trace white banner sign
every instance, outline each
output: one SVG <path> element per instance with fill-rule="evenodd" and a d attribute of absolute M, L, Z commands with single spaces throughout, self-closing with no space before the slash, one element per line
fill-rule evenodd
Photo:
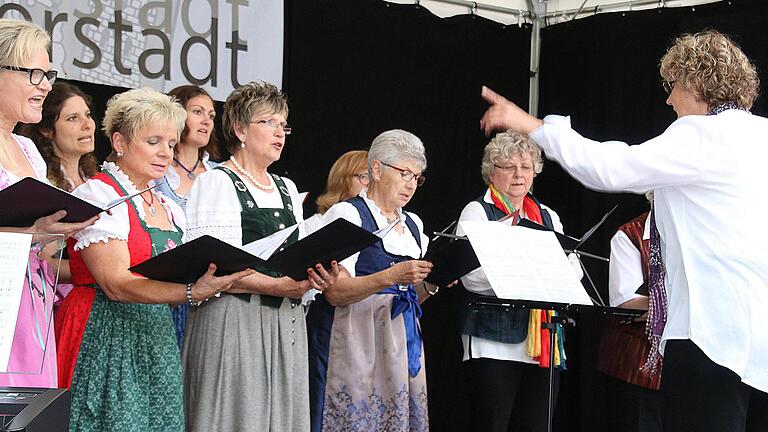
<path fill-rule="evenodd" d="M 281 87 L 283 56 L 283 0 L 34 0 L 17 0 L 0 5 L 0 17 L 25 19 L 44 27 L 52 36 L 52 68 L 58 70 L 61 78 L 131 88 L 148 86 L 165 92 L 179 85 L 195 84 L 205 88 L 216 100 L 223 100 L 238 85 L 254 80 L 264 80 Z"/>

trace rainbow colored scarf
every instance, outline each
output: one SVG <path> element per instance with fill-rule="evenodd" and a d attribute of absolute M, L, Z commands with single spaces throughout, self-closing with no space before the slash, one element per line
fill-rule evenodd
<path fill-rule="evenodd" d="M 558 326 L 554 335 L 550 335 L 550 330 L 542 328 L 543 324 L 549 321 L 551 317 L 556 316 L 558 312 L 538 309 L 530 309 L 528 332 L 526 340 L 526 353 L 539 363 L 539 367 L 549 368 L 550 348 L 550 337 L 555 337 L 554 367 L 566 369 L 565 361 L 564 338 L 562 327 Z M 489 189 L 491 198 L 495 206 L 506 215 L 517 213 L 514 217 L 513 224 L 517 223 L 520 217 L 519 212 L 512 204 L 509 199 L 497 190 L 491 182 Z M 529 194 L 525 196 L 522 206 L 528 219 L 539 224 L 543 224 L 540 207 Z"/>

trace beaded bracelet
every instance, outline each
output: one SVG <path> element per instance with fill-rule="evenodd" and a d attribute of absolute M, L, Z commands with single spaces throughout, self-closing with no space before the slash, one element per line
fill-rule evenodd
<path fill-rule="evenodd" d="M 186 286 L 186 297 L 187 303 L 191 306 L 200 306 L 201 303 L 202 305 L 202 301 L 195 301 L 192 296 L 192 289 L 193 283 L 188 283 Z"/>

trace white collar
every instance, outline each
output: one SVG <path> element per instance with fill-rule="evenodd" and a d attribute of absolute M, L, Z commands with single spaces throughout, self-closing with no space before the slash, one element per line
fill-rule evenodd
<path fill-rule="evenodd" d="M 374 216 L 378 215 L 385 220 L 388 220 L 384 213 L 376 203 L 372 199 L 368 198 L 366 189 L 362 189 L 358 196 L 362 198 L 369 208 Z M 398 217 L 401 222 L 406 222 L 405 214 L 401 208 L 396 208 L 395 211 Z"/>

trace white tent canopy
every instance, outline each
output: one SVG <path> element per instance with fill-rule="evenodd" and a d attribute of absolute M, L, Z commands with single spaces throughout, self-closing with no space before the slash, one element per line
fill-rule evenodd
<path fill-rule="evenodd" d="M 508 25 L 528 23 L 532 25 L 530 66 L 531 76 L 529 86 L 529 112 L 534 115 L 538 115 L 539 84 L 538 79 L 540 48 L 540 31 L 542 27 L 602 13 L 617 12 L 625 12 L 670 7 L 693 7 L 700 4 L 713 3 L 724 0 L 483 0 L 479 1 L 459 0 L 387 0 L 392 3 L 409 4 L 417 4 L 426 8 L 436 15 L 444 18 L 458 15 L 473 14 Z"/>
<path fill-rule="evenodd" d="M 707 3 L 713 3 L 721 0 L 482 0 L 478 1 L 460 0 L 388 0 L 392 3 L 409 4 L 418 4 L 426 8 L 436 15 L 443 18 L 463 14 L 473 14 L 506 24 L 516 24 L 540 22 L 542 26 L 554 24 L 574 19 L 586 17 L 601 13 L 630 11 L 651 9 L 665 7 L 690 7 Z"/>

